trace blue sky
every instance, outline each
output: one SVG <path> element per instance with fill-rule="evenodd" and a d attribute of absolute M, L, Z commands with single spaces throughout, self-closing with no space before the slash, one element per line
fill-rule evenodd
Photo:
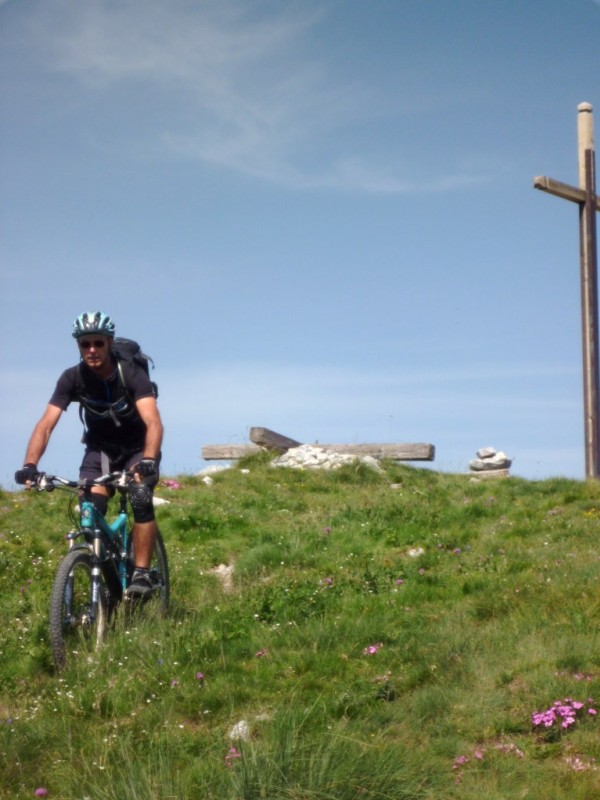
<path fill-rule="evenodd" d="M 167 474 L 198 471 L 204 443 L 246 443 L 250 425 L 265 426 L 305 442 L 430 442 L 436 446 L 435 469 L 463 472 L 479 447 L 493 446 L 512 457 L 514 474 L 534 479 L 557 475 L 584 478 L 578 219 L 577 206 L 533 189 L 534 175 L 577 184 L 577 104 L 587 101 L 600 111 L 600 3 L 590 0 L 229 0 L 6 0 L 0 3 L 1 196 L 2 258 L 0 484 L 10 489 L 32 427 L 41 414 L 60 372 L 78 359 L 70 331 L 73 318 L 84 309 L 102 308 L 114 318 L 119 334 L 138 338 L 154 359 L 166 432 L 163 467 Z M 75 476 L 81 454 L 79 418 L 74 407 L 64 415 L 41 465 L 49 471 Z"/>

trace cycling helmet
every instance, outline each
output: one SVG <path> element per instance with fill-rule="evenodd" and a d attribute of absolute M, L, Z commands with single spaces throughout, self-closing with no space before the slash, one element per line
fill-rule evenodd
<path fill-rule="evenodd" d="M 114 337 L 115 331 L 115 326 L 110 317 L 101 311 L 92 312 L 88 311 L 79 315 L 75 320 L 73 324 L 72 336 L 77 339 L 83 336 L 91 334 L 98 334 L 110 337 Z"/>

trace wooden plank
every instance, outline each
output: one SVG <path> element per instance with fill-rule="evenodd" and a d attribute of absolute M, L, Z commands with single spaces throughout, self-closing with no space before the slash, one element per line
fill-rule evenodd
<path fill-rule="evenodd" d="M 283 453 L 290 449 L 301 445 L 302 443 L 263 427 L 251 427 L 249 437 L 252 442 L 256 444 L 278 452 Z"/>
<path fill-rule="evenodd" d="M 202 447 L 202 458 L 205 460 L 236 460 L 262 451 L 263 448 L 253 445 L 228 445 L 210 444 Z"/>
<path fill-rule="evenodd" d="M 579 203 L 586 203 L 586 194 L 585 190 L 544 176 L 539 176 L 534 178 L 534 187 L 541 190 L 571 201 Z M 594 197 L 596 210 L 600 211 L 600 197 Z"/>
<path fill-rule="evenodd" d="M 329 451 L 354 455 L 369 455 L 376 458 L 384 458 L 403 461 L 433 461 L 435 457 L 435 448 L 432 444 L 422 443 L 414 444 L 357 444 L 353 445 L 345 444 L 317 444 L 317 446 Z"/>
<path fill-rule="evenodd" d="M 355 455 L 369 455 L 376 458 L 386 458 L 401 461 L 433 461 L 435 457 L 435 447 L 431 444 L 342 444 L 323 444 L 317 443 L 313 446 L 334 452 Z M 265 449 L 255 444 L 245 445 L 227 445 L 211 444 L 202 447 L 202 459 L 207 460 L 234 460 L 263 451 Z"/>

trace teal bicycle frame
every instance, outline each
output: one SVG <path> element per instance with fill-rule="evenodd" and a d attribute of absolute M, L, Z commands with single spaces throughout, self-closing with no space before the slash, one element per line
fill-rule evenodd
<path fill-rule="evenodd" d="M 80 500 L 80 530 L 71 532 L 67 536 L 70 550 L 87 549 L 92 553 L 92 588 L 90 608 L 90 615 L 92 622 L 97 617 L 102 576 L 111 596 L 112 605 L 116 605 L 121 600 L 128 585 L 131 572 L 128 561 L 130 534 L 127 511 L 127 485 L 117 486 L 120 493 L 120 510 L 115 520 L 109 523 L 95 507 L 89 491 L 83 491 Z M 84 543 L 76 544 L 78 537 L 84 538 Z"/>
<path fill-rule="evenodd" d="M 63 489 L 79 497 L 78 515 L 70 517 L 78 529 L 73 529 L 66 535 L 69 551 L 59 564 L 51 595 L 49 624 L 50 642 L 55 663 L 58 670 L 65 668 L 71 648 L 80 644 L 96 649 L 102 642 L 106 629 L 122 600 L 127 614 L 143 606 L 151 597 L 127 596 L 134 569 L 135 553 L 132 527 L 128 513 L 130 488 L 133 475 L 127 471 L 118 471 L 95 478 L 76 481 L 41 473 L 35 483 L 37 491 Z M 170 587 L 167 554 L 160 532 L 157 526 L 154 552 L 149 566 L 152 588 L 151 595 L 159 601 L 152 605 L 163 615 L 168 608 Z M 119 492 L 119 511 L 113 521 L 108 521 L 93 503 L 95 486 Z"/>

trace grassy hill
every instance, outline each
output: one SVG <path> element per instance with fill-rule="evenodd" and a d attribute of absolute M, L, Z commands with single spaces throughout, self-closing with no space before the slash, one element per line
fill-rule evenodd
<path fill-rule="evenodd" d="M 66 800 L 187 800 L 196 798 L 290 800 L 418 800 L 506 800 L 510 798 L 589 800 L 600 795 L 600 725 L 594 700 L 600 701 L 599 572 L 600 484 L 559 479 L 533 483 L 518 479 L 478 481 L 390 464 L 380 473 L 357 465 L 329 473 L 274 469 L 260 457 L 216 476 L 211 487 L 192 477 L 179 477 L 180 488 L 161 487 L 156 493 L 170 502 L 156 511 L 172 565 L 172 610 L 165 620 L 144 612 L 135 619 L 119 618 L 100 652 L 75 654 L 64 674 L 53 673 L 47 631 L 48 600 L 69 525 L 65 494 L 0 493 L 0 558 L 2 631 L 0 642 L 0 798 L 44 796 Z"/>

